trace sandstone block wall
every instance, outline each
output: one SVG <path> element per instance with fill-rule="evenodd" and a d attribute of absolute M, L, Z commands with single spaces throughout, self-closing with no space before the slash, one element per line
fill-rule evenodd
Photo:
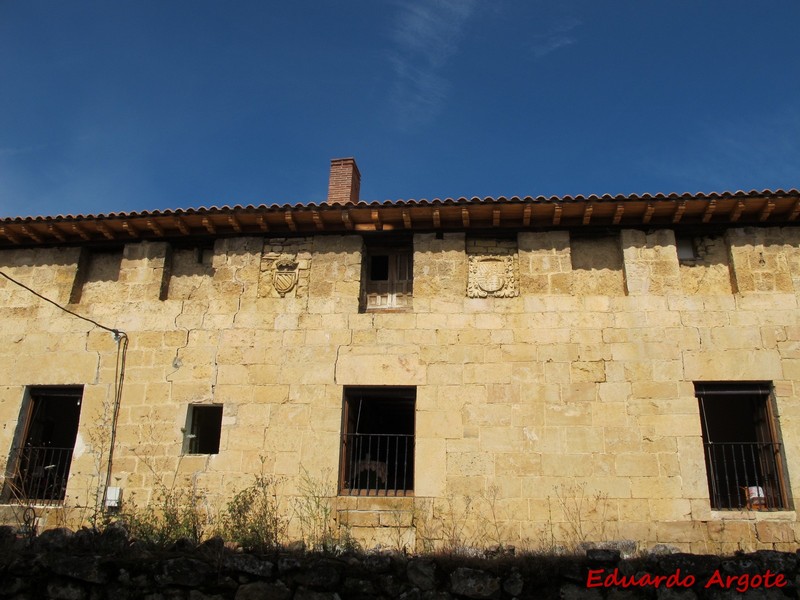
<path fill-rule="evenodd" d="M 401 528 L 410 545 L 451 541 L 543 545 L 605 539 L 633 539 L 645 546 L 663 542 L 694 551 L 793 547 L 800 535 L 795 511 L 712 511 L 710 505 L 695 381 L 755 381 L 772 383 L 791 497 L 800 480 L 800 431 L 797 383 L 800 379 L 799 230 L 795 228 L 745 228 L 696 239 L 699 257 L 693 263 L 679 262 L 672 230 L 626 231 L 594 240 L 563 232 L 525 232 L 496 242 L 459 233 L 414 235 L 414 309 L 402 312 L 358 312 L 364 243 L 361 235 L 229 238 L 196 247 L 140 242 L 105 253 L 66 247 L 0 251 L 1 270 L 72 310 L 127 333 L 129 345 L 111 483 L 122 488 L 125 501 L 151 502 L 168 489 L 196 489 L 212 514 L 259 472 L 274 476 L 287 515 L 312 483 L 333 499 L 336 517 L 367 543 L 387 542 Z M 5 279 L 0 280 L 0 460 L 9 459 L 26 388 L 39 385 L 84 385 L 84 400 L 66 501 L 58 519 L 79 520 L 102 494 L 117 353 L 114 336 L 44 303 Z M 344 390 L 354 386 L 416 386 L 414 498 L 337 497 Z M 518 296 L 467 298 L 470 253 L 514 254 Z M 223 406 L 219 453 L 182 455 L 190 404 Z M 274 285 L 278 259 L 295 260 L 297 280 L 282 297 Z"/>

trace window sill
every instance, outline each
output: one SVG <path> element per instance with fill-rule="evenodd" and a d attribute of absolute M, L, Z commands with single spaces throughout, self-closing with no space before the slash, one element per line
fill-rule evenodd
<path fill-rule="evenodd" d="M 764 520 L 785 521 L 795 521 L 797 518 L 797 511 L 789 509 L 763 510 L 727 510 L 711 509 L 711 518 L 715 520 L 758 521 Z"/>

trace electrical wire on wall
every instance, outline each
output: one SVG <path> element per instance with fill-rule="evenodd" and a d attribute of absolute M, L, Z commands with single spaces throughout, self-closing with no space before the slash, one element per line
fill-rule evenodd
<path fill-rule="evenodd" d="M 117 351 L 113 392 L 114 398 L 107 467 L 105 484 L 103 494 L 102 507 L 105 508 L 108 490 L 111 481 L 113 457 L 117 430 L 117 423 L 121 400 L 129 339 L 126 333 L 118 329 L 107 327 L 92 319 L 79 314 L 46 297 L 0 270 L 0 275 L 14 284 L 24 289 L 38 298 L 56 307 L 64 312 L 89 323 L 112 334 L 117 345 Z"/>

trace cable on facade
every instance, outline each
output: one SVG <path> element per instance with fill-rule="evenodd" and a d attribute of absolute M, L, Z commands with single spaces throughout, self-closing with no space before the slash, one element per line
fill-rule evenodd
<path fill-rule="evenodd" d="M 0 270 L 0 275 L 14 284 L 22 288 L 42 300 L 75 317 L 90 323 L 99 328 L 112 333 L 117 344 L 117 354 L 115 368 L 114 391 L 114 404 L 111 428 L 105 487 L 103 492 L 102 507 L 105 510 L 108 490 L 111 480 L 114 448 L 117 430 L 117 423 L 121 400 L 129 339 L 126 333 L 118 329 L 107 327 L 92 319 L 79 314 L 46 297 Z"/>

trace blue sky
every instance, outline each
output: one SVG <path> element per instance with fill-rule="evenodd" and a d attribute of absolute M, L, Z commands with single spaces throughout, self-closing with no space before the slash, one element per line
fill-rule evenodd
<path fill-rule="evenodd" d="M 800 187 L 800 1 L 704 0 L 313 0 L 275 1 L 143 0 L 0 0 L 0 216 L 102 213 L 230 204 L 321 202 L 326 195 L 329 159 L 355 155 L 362 174 L 362 200 L 474 196 L 684 192 Z"/>

